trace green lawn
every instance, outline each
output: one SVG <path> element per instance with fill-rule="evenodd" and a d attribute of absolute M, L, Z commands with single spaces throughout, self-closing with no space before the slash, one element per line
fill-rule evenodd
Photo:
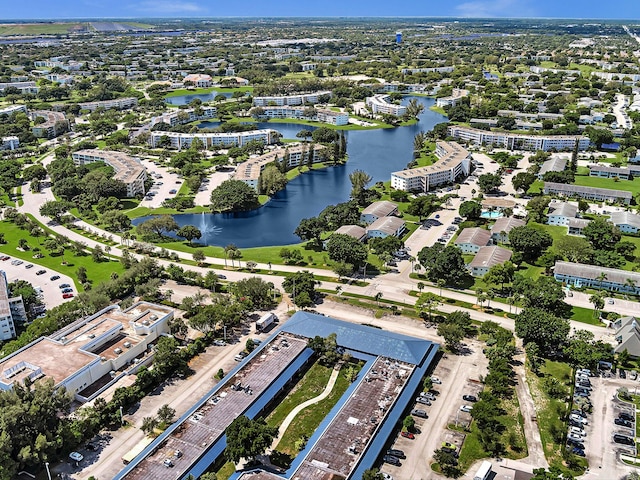
<path fill-rule="evenodd" d="M 247 86 L 242 87 L 224 88 L 196 88 L 190 89 L 186 88 L 180 89 L 175 90 L 166 94 L 164 98 L 168 98 L 186 95 L 195 95 L 208 94 L 213 92 L 224 93 L 232 93 L 237 91 L 246 92 L 252 92 L 254 87 Z"/>
<path fill-rule="evenodd" d="M 61 22 L 59 23 L 24 23 L 6 24 L 0 25 L 0 36 L 23 35 L 54 34 L 65 34 L 75 30 L 88 28 L 88 23 L 67 23 Z"/>
<path fill-rule="evenodd" d="M 619 190 L 628 191 L 632 193 L 634 197 L 640 193 L 640 179 L 628 180 L 622 180 L 616 181 L 615 179 L 595 177 L 576 175 L 574 184 L 582 186 L 602 188 Z"/>
<path fill-rule="evenodd" d="M 42 248 L 42 243 L 46 237 L 33 238 L 25 231 L 20 229 L 8 221 L 1 221 L 0 226 L 7 244 L 0 244 L 0 252 L 7 255 L 60 272 L 71 277 L 79 290 L 83 289 L 78 281 L 76 273 L 78 267 L 82 266 L 86 268 L 88 278 L 96 285 L 108 280 L 113 272 L 121 274 L 124 269 L 119 261 L 109 261 L 98 263 L 93 262 L 91 255 L 78 256 L 70 251 L 66 251 L 63 256 L 50 254 L 46 249 Z M 25 251 L 18 251 L 16 247 L 20 238 L 26 239 L 31 250 Z M 44 254 L 44 258 L 34 259 L 33 256 L 36 252 Z M 63 266 L 62 261 L 68 262 Z M 50 275 L 47 271 L 46 278 Z"/>

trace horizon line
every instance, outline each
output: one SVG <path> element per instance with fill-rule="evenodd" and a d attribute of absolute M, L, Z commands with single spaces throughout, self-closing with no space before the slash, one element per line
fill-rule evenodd
<path fill-rule="evenodd" d="M 115 17 L 96 16 L 33 18 L 17 18 L 0 20 L 0 24 L 24 22 L 53 22 L 87 20 L 138 20 L 142 19 L 153 20 L 170 20 L 177 21 L 185 19 L 190 20 L 229 19 L 340 19 L 445 19 L 468 20 L 498 20 L 502 21 L 509 20 L 585 20 L 596 21 L 600 23 L 608 21 L 636 21 L 640 22 L 640 18 L 615 18 L 565 17 L 534 16 L 512 17 L 483 17 L 447 15 L 440 16 L 376 15 L 322 15 L 300 16 L 287 16 L 283 15 L 265 16 L 226 15 L 220 16 L 131 16 Z"/>

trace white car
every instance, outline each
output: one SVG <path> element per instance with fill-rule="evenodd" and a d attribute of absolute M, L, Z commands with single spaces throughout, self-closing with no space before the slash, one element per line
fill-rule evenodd
<path fill-rule="evenodd" d="M 442 384 L 442 382 L 438 377 L 434 376 L 432 376 L 431 379 L 433 384 Z"/>
<path fill-rule="evenodd" d="M 588 423 L 586 418 L 576 414 L 571 414 L 570 417 L 570 419 L 576 422 L 578 422 L 584 425 L 585 425 Z"/>
<path fill-rule="evenodd" d="M 577 427 L 570 427 L 569 430 L 570 434 L 581 436 L 585 436 L 586 435 L 585 431 L 581 428 Z"/>
<path fill-rule="evenodd" d="M 83 455 L 78 452 L 74 452 L 76 451 L 69 453 L 69 458 L 74 461 L 77 462 L 79 462 L 83 460 Z"/>
<path fill-rule="evenodd" d="M 462 405 L 460 408 L 460 410 L 464 412 L 469 413 L 471 412 L 473 407 L 470 405 Z"/>

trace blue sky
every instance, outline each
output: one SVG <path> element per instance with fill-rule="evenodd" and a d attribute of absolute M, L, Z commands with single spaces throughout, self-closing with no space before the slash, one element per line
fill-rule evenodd
<path fill-rule="evenodd" d="M 121 18 L 142 17 L 273 16 L 421 16 L 494 17 L 542 17 L 565 18 L 640 19 L 640 0 L 444 0 L 326 0 L 314 1 L 292 0 L 84 0 L 33 0 L 27 1 L 1 0 L 2 8 L 1 16 L 5 19 L 47 19 L 101 17 Z"/>

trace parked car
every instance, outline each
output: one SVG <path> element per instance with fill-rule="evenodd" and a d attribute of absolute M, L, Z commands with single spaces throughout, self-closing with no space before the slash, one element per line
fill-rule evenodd
<path fill-rule="evenodd" d="M 629 413 L 625 412 L 621 412 L 618 416 L 618 418 L 623 419 L 629 421 L 634 421 L 635 419 L 633 415 Z"/>
<path fill-rule="evenodd" d="M 46 273 L 46 270 L 41 270 L 43 269 L 39 270 L 36 273 L 36 275 L 42 275 Z"/>
<path fill-rule="evenodd" d="M 470 405 L 465 405 L 467 404 L 463 405 L 460 408 L 461 411 L 469 413 L 471 412 L 473 407 Z"/>
<path fill-rule="evenodd" d="M 414 409 L 411 411 L 411 415 L 423 418 L 428 418 L 427 412 L 424 410 L 418 409 Z"/>
<path fill-rule="evenodd" d="M 62 295 L 63 299 L 66 299 L 73 298 L 74 295 L 71 293 L 66 293 Z"/>
<path fill-rule="evenodd" d="M 415 435 L 413 433 L 405 431 L 401 431 L 401 436 L 405 438 L 411 439 L 415 439 Z"/>
<path fill-rule="evenodd" d="M 457 450 L 456 446 L 453 444 L 449 442 L 442 442 L 441 446 L 443 447 L 441 448 Z"/>
<path fill-rule="evenodd" d="M 216 346 L 225 346 L 228 344 L 223 340 L 216 340 L 212 343 Z"/>
<path fill-rule="evenodd" d="M 384 455 L 383 458 L 383 462 L 396 466 L 400 466 L 401 464 L 400 460 L 397 457 L 389 455 Z"/>
<path fill-rule="evenodd" d="M 6 255 L 2 255 L 1 257 L 0 255 L 0 260 L 5 261 L 10 259 L 10 257 Z"/>
<path fill-rule="evenodd" d="M 617 418 L 613 420 L 616 425 L 627 427 L 631 429 L 633 425 L 631 421 L 620 418 Z"/>
<path fill-rule="evenodd" d="M 471 402 L 477 402 L 477 398 L 475 396 L 471 395 L 463 395 L 463 400 Z"/>
<path fill-rule="evenodd" d="M 570 440 L 577 442 L 582 442 L 583 440 L 582 436 L 577 435 L 572 433 L 570 433 L 567 438 Z"/>
<path fill-rule="evenodd" d="M 586 434 L 583 428 L 579 427 L 569 427 L 569 432 L 574 434 L 576 435 L 585 436 Z"/>
<path fill-rule="evenodd" d="M 423 397 L 431 401 L 435 401 L 436 398 L 434 394 L 430 392 L 421 392 L 419 396 L 422 397 Z"/>
<path fill-rule="evenodd" d="M 60 283 L 59 288 L 62 289 L 71 287 L 71 285 L 66 283 L 65 283 L 61 284 Z"/>
<path fill-rule="evenodd" d="M 619 372 L 619 377 L 623 379 L 626 379 L 626 371 L 624 369 L 620 369 Z"/>
<path fill-rule="evenodd" d="M 614 434 L 613 437 L 613 441 L 616 443 L 628 445 L 634 445 L 634 439 L 628 436 L 618 434 Z"/>
<path fill-rule="evenodd" d="M 397 449 L 390 449 L 385 453 L 388 455 L 394 456 L 401 459 L 407 458 L 406 457 L 405 453 L 401 450 Z"/>
<path fill-rule="evenodd" d="M 51 281 L 54 281 L 60 279 L 60 276 L 58 275 L 52 275 L 50 278 Z"/>
<path fill-rule="evenodd" d="M 585 425 L 588 423 L 586 418 L 583 417 L 579 415 L 573 414 L 571 414 L 569 418 L 572 420 L 573 420 Z"/>
<path fill-rule="evenodd" d="M 30 269 L 34 267 L 34 265 L 32 264 L 29 264 L 25 265 L 26 270 L 27 269 Z"/>
<path fill-rule="evenodd" d="M 415 400 L 418 403 L 430 406 L 431 405 L 431 401 L 425 397 L 418 396 Z"/>
<path fill-rule="evenodd" d="M 567 445 L 579 448 L 584 449 L 584 444 L 582 441 L 578 441 L 569 439 L 567 441 Z"/>
<path fill-rule="evenodd" d="M 169 191 L 169 194 L 176 194 L 177 192 L 177 190 L 175 189 L 173 189 Z"/>
<path fill-rule="evenodd" d="M 629 374 L 629 378 L 632 380 L 636 380 L 638 376 L 637 372 L 635 371 L 631 371 Z"/>
<path fill-rule="evenodd" d="M 570 412 L 570 413 L 576 415 L 578 415 L 584 418 L 586 418 L 586 413 L 583 412 L 583 411 L 576 409 L 575 409 Z"/>
<path fill-rule="evenodd" d="M 62 290 L 62 293 L 72 293 L 73 291 L 73 289 L 71 288 L 66 288 Z"/>
<path fill-rule="evenodd" d="M 577 447 L 575 447 L 572 449 L 572 453 L 582 457 L 585 457 L 585 453 L 584 449 L 581 449 Z"/>
<path fill-rule="evenodd" d="M 442 384 L 442 381 L 436 376 L 432 376 L 431 379 L 432 383 L 435 384 Z"/>

